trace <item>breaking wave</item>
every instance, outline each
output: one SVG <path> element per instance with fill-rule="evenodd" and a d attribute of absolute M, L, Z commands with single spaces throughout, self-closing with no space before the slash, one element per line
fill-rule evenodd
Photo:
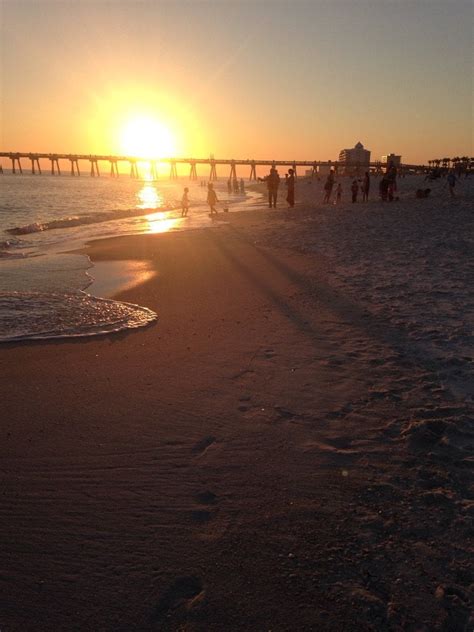
<path fill-rule="evenodd" d="M 49 339 L 54 338 L 71 338 L 101 335 L 145 326 L 157 320 L 157 315 L 147 308 L 128 303 L 95 297 L 80 291 L 68 293 L 15 292 L 0 292 L 0 342 Z"/>
<path fill-rule="evenodd" d="M 34 222 L 29 224 L 8 229 L 4 232 L 14 235 L 22 235 L 36 233 L 51 230 L 69 228 L 122 219 L 141 216 L 166 210 L 162 208 L 156 209 L 133 208 L 129 209 L 119 209 L 111 211 L 104 211 L 58 219 L 42 223 Z"/>

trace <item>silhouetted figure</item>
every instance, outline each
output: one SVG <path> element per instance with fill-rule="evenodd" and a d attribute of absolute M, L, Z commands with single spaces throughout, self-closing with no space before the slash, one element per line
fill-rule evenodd
<path fill-rule="evenodd" d="M 240 183 L 240 193 L 243 194 L 245 193 L 245 186 L 243 178 L 241 178 Z"/>
<path fill-rule="evenodd" d="M 332 191 L 334 184 L 334 171 L 331 170 L 328 176 L 324 185 L 325 194 L 324 196 L 323 203 L 329 203 Z"/>
<path fill-rule="evenodd" d="M 237 179 L 235 178 L 233 181 L 233 189 L 234 193 L 239 193 L 239 184 Z"/>
<path fill-rule="evenodd" d="M 209 183 L 208 186 L 207 202 L 210 208 L 210 215 L 211 217 L 215 215 L 217 215 L 217 211 L 215 207 L 219 200 L 218 199 L 212 183 Z"/>
<path fill-rule="evenodd" d="M 451 197 L 455 197 L 454 189 L 456 184 L 457 178 L 454 172 L 450 172 L 447 177 L 447 182 L 449 189 L 450 195 Z"/>
<path fill-rule="evenodd" d="M 189 207 L 189 203 L 188 194 L 189 190 L 188 187 L 185 187 L 184 190 L 181 203 L 182 210 L 181 215 L 182 217 L 186 217 L 188 215 Z"/>
<path fill-rule="evenodd" d="M 390 162 L 390 166 L 387 172 L 386 177 L 388 181 L 388 186 L 387 190 L 388 200 L 393 201 L 395 193 L 397 189 L 397 185 L 396 181 L 397 173 L 396 167 Z"/>
<path fill-rule="evenodd" d="M 384 175 L 381 180 L 379 184 L 379 190 L 382 201 L 387 201 L 388 190 L 389 186 L 389 181 L 386 175 Z"/>
<path fill-rule="evenodd" d="M 336 193 L 336 197 L 335 204 L 339 204 L 341 202 L 342 192 L 342 187 L 341 183 L 339 183 L 337 184 Z"/>
<path fill-rule="evenodd" d="M 276 208 L 278 190 L 280 183 L 280 177 L 275 167 L 272 167 L 269 174 L 266 179 L 267 186 L 268 192 L 268 202 L 270 208 Z"/>
<path fill-rule="evenodd" d="M 368 201 L 368 197 L 370 188 L 370 177 L 369 172 L 365 172 L 365 174 L 362 186 L 362 201 Z"/>
<path fill-rule="evenodd" d="M 359 186 L 357 180 L 354 180 L 351 186 L 352 199 L 352 203 L 358 202 L 357 201 Z"/>
<path fill-rule="evenodd" d="M 231 192 L 232 194 L 232 184 L 230 178 L 227 183 L 227 187 L 229 195 Z"/>
<path fill-rule="evenodd" d="M 295 204 L 295 181 L 294 170 L 290 168 L 288 171 L 288 175 L 286 179 L 287 192 L 287 196 L 286 200 L 288 203 L 290 208 L 293 208 Z"/>

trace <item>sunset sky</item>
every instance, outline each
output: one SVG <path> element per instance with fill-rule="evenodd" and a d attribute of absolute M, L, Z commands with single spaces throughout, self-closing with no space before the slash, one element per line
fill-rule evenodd
<path fill-rule="evenodd" d="M 134 135 L 140 147 L 147 137 L 160 139 L 164 153 L 183 156 L 231 158 L 306 159 L 336 159 L 340 150 L 361 141 L 372 153 L 372 160 L 390 152 L 401 153 L 405 162 L 424 162 L 432 158 L 473 154 L 472 101 L 472 3 L 459 0 L 338 0 L 301 2 L 222 0 L 217 2 L 181 1 L 46 1 L 2 0 L 1 5 L 1 125 L 0 146 L 3 151 L 33 151 L 83 153 L 119 153 L 130 150 Z"/>

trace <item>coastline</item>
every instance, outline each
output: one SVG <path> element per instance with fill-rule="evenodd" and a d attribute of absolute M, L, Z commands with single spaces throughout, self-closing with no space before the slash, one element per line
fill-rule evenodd
<path fill-rule="evenodd" d="M 113 295 L 157 312 L 158 323 L 140 330 L 86 340 L 4 345 L 2 371 L 4 494 L 0 534 L 6 545 L 0 555 L 5 629 L 71 629 L 249 630 L 278 629 L 358 630 L 409 629 L 422 622 L 427 629 L 461 629 L 470 622 L 472 523 L 468 468 L 472 452 L 472 396 L 464 379 L 473 364 L 465 335 L 471 317 L 468 207 L 461 201 L 441 206 L 410 203 L 359 208 L 355 217 L 346 207 L 317 209 L 302 205 L 294 211 L 230 212 L 226 226 L 171 234 L 118 237 L 92 242 L 85 250 L 94 262 L 140 261 L 151 275 L 143 282 Z"/>

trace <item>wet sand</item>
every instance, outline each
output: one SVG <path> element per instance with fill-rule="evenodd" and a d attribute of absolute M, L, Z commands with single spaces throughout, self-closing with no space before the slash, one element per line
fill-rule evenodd
<path fill-rule="evenodd" d="M 472 497 L 473 419 L 472 388 L 472 198 L 468 184 L 455 202 L 439 187 L 431 200 L 402 199 L 396 203 L 313 207 L 314 185 L 298 184 L 300 205 L 294 210 L 231 214 L 214 229 L 159 235 L 126 237 L 95 242 L 87 249 L 93 261 L 143 261 L 156 275 L 116 297 L 157 311 L 159 322 L 141 330 L 88 340 L 4 345 L 1 351 L 1 425 L 2 500 L 0 512 L 0 626 L 2 630 L 181 630 L 185 631 L 270 630 L 458 632 L 472 629 L 474 505 Z"/>

